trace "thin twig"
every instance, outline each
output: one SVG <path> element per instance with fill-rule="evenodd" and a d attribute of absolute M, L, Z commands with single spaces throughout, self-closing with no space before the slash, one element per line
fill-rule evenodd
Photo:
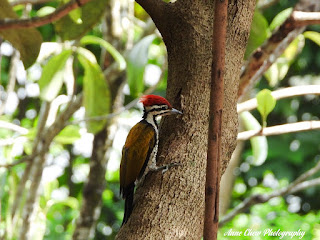
<path fill-rule="evenodd" d="M 36 153 L 32 162 L 33 162 L 30 172 L 31 181 L 31 185 L 26 197 L 26 202 L 23 211 L 23 215 L 22 217 L 23 223 L 20 230 L 20 240 L 25 240 L 29 239 L 29 235 L 31 220 L 31 218 L 34 213 L 34 205 L 38 199 L 38 195 L 40 183 L 43 171 L 45 165 L 46 155 L 53 140 L 56 135 L 66 126 L 66 122 L 81 105 L 82 103 L 82 95 L 70 102 L 66 108 L 63 112 L 59 114 L 54 123 L 47 129 L 41 133 L 40 140 L 38 144 L 35 149 Z"/>
<path fill-rule="evenodd" d="M 16 132 L 22 135 L 28 134 L 29 130 L 25 128 L 12 123 L 1 120 L 0 121 L 0 128 L 11 130 Z"/>
<path fill-rule="evenodd" d="M 264 203 L 275 197 L 282 196 L 300 191 L 312 186 L 320 185 L 320 177 L 309 181 L 303 181 L 310 177 L 316 173 L 320 170 L 320 160 L 316 165 L 316 166 L 304 173 L 300 176 L 293 182 L 286 187 L 275 191 L 269 194 L 255 194 L 247 198 L 242 202 L 236 206 L 233 210 L 224 216 L 219 223 L 219 227 L 221 227 L 234 218 L 235 216 L 249 208 L 253 205 L 260 203 Z"/>
<path fill-rule="evenodd" d="M 313 95 L 320 95 L 320 85 L 306 85 L 304 86 L 299 86 L 289 87 L 282 89 L 276 90 L 271 93 L 273 97 L 277 100 L 285 98 L 293 97 L 298 96 L 315 94 Z M 252 98 L 252 99 L 246 101 L 238 104 L 237 107 L 237 112 L 240 113 L 244 111 L 249 111 L 253 109 L 257 108 L 257 102 L 256 98 Z"/>
<path fill-rule="evenodd" d="M 111 119 L 132 108 L 139 102 L 140 97 L 139 97 L 128 103 L 128 104 L 121 108 L 117 111 L 113 113 L 105 115 L 91 117 L 87 117 L 82 119 L 72 121 L 67 124 L 70 125 L 79 124 L 80 122 L 95 121 L 107 120 Z M 161 82 L 161 81 L 163 77 L 164 69 L 163 69 L 160 77 L 156 84 L 155 84 L 151 86 L 147 89 L 145 91 L 142 95 L 146 95 L 150 94 L 155 91 Z"/>
<path fill-rule="evenodd" d="M 300 34 L 305 30 L 305 25 L 299 27 L 299 19 L 295 20 L 294 12 L 299 11 L 304 11 L 308 12 L 315 11 L 319 11 L 320 4 L 318 0 L 310 0 L 308 1 L 300 0 L 295 7 L 294 11 L 288 18 L 272 35 L 263 45 L 253 52 L 248 60 L 242 73 L 240 79 L 240 83 L 238 91 L 238 98 L 241 100 L 242 97 L 246 95 L 246 93 L 272 64 L 277 60 L 293 40 Z"/>
<path fill-rule="evenodd" d="M 25 187 L 26 183 L 29 178 L 32 166 L 34 164 L 31 160 L 27 165 L 24 171 L 18 186 L 17 189 L 13 204 L 12 203 L 11 213 L 13 224 L 13 226 L 15 226 L 17 222 L 18 219 L 17 212 L 22 201 L 23 193 L 24 195 Z M 36 154 L 36 150 L 40 140 L 40 137 L 44 130 L 50 108 L 50 104 L 47 102 L 43 102 L 40 110 L 37 128 L 37 133 L 35 138 L 33 142 L 33 146 L 32 153 L 30 157 L 32 160 Z"/>
<path fill-rule="evenodd" d="M 5 109 L 7 100 L 10 93 L 14 91 L 15 86 L 16 82 L 17 66 L 19 62 L 20 57 L 20 53 L 16 50 L 14 50 L 11 60 L 10 64 L 9 77 L 9 81 L 7 85 L 6 94 L 4 99 L 2 99 L 2 102 L 0 106 L 0 115 L 2 115 Z"/>
<path fill-rule="evenodd" d="M 262 129 L 252 130 L 245 131 L 238 134 L 237 140 L 247 140 L 253 137 L 258 136 L 265 136 L 280 135 L 290 133 L 306 131 L 311 130 L 320 129 L 320 121 L 316 121 L 314 120 L 312 121 L 305 121 L 293 123 L 290 123 L 268 127 Z"/>
<path fill-rule="evenodd" d="M 0 164 L 0 168 L 5 168 L 10 169 L 15 166 L 20 164 L 23 163 L 27 162 L 31 160 L 31 158 L 32 157 L 28 156 L 26 157 L 25 157 L 15 162 L 7 164 Z"/>
<path fill-rule="evenodd" d="M 293 11 L 292 15 L 292 19 L 293 17 L 295 23 L 294 23 L 296 27 L 311 25 L 315 24 L 319 24 L 320 22 L 320 12 L 309 12 L 297 11 Z"/>
<path fill-rule="evenodd" d="M 34 27 L 38 27 L 58 20 L 69 13 L 71 11 L 77 8 L 82 6 L 90 1 L 91 0 L 71 0 L 71 1 L 65 4 L 52 13 L 44 16 L 42 17 L 38 17 L 19 19 L 10 19 L 6 18 L 0 20 L 0 30 L 11 29 L 13 28 L 16 29 Z"/>
<path fill-rule="evenodd" d="M 264 1 L 258 1 L 258 9 L 262 10 L 266 9 L 279 2 L 279 0 L 266 0 Z"/>
<path fill-rule="evenodd" d="M 41 4 L 49 2 L 51 2 L 54 0 L 17 0 L 15 1 L 11 1 L 10 4 L 12 6 L 22 5 L 33 4 L 31 5 Z"/>
<path fill-rule="evenodd" d="M 17 137 L 13 137 L 4 139 L 0 139 L 0 146 L 7 146 L 15 144 L 16 142 L 23 141 L 27 139 L 27 137 L 21 136 Z"/>
<path fill-rule="evenodd" d="M 318 178 L 317 178 L 307 181 L 302 182 L 292 188 L 290 193 L 295 193 L 311 187 L 320 185 L 320 177 Z"/>

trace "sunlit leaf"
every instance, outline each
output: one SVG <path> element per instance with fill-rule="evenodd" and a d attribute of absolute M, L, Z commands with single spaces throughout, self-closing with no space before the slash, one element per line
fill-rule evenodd
<path fill-rule="evenodd" d="M 305 38 L 303 34 L 300 34 L 291 42 L 284 52 L 283 55 L 286 59 L 288 61 L 291 63 L 296 57 L 298 53 L 300 53 L 303 48 L 305 44 Z"/>
<path fill-rule="evenodd" d="M 307 31 L 302 34 L 306 37 L 304 38 L 307 38 L 311 40 L 315 43 L 320 46 L 320 33 L 318 32 L 311 31 Z"/>
<path fill-rule="evenodd" d="M 267 158 L 268 152 L 268 147 L 267 138 L 264 136 L 258 136 L 250 138 L 250 141 L 252 149 L 253 156 L 253 160 L 252 164 L 256 166 L 258 166 L 264 163 Z M 246 111 L 241 113 L 240 116 L 245 128 L 245 130 L 261 130 L 261 126 L 258 121 L 251 113 Z"/>
<path fill-rule="evenodd" d="M 54 140 L 59 143 L 62 144 L 71 144 L 75 142 L 77 140 L 81 138 L 81 136 L 79 132 L 80 128 L 78 126 L 70 125 L 66 127 L 55 137 L 55 139 Z"/>
<path fill-rule="evenodd" d="M 261 46 L 263 42 L 267 39 L 268 35 L 268 23 L 264 16 L 258 11 L 255 11 L 251 27 L 250 34 L 245 54 L 245 58 L 248 58 L 252 52 L 260 46 Z"/>
<path fill-rule="evenodd" d="M 109 189 L 106 189 L 103 193 L 102 197 L 104 201 L 105 203 L 105 201 L 109 201 L 112 200 L 112 199 L 114 196 L 113 192 Z"/>
<path fill-rule="evenodd" d="M 37 16 L 40 17 L 53 13 L 56 9 L 53 7 L 49 6 L 45 6 L 41 8 L 37 11 Z"/>
<path fill-rule="evenodd" d="M 53 181 L 46 183 L 44 187 L 44 193 L 43 195 L 46 201 L 50 200 L 51 199 L 51 195 L 53 191 L 54 190 L 58 188 L 59 184 L 57 180 L 53 180 Z"/>
<path fill-rule="evenodd" d="M 287 74 L 291 64 L 293 63 L 296 58 L 296 56 L 300 53 L 303 48 L 305 44 L 305 40 L 303 35 L 301 33 L 296 39 L 291 42 L 284 52 L 271 66 L 264 74 L 264 75 L 267 79 L 270 85 L 271 86 L 275 86 L 280 81 L 284 79 Z"/>
<path fill-rule="evenodd" d="M 278 83 L 279 79 L 279 70 L 277 64 L 278 63 L 273 63 L 275 64 L 272 64 L 269 68 L 264 74 L 264 75 L 268 81 L 268 82 L 270 86 L 274 86 Z"/>
<path fill-rule="evenodd" d="M 78 24 L 82 24 L 83 23 L 81 18 L 82 16 L 82 10 L 81 8 L 77 8 L 69 12 L 69 15 L 71 19 L 72 19 L 74 23 Z"/>
<path fill-rule="evenodd" d="M 81 7 L 81 19 L 83 23 L 79 24 L 72 19 L 69 14 L 54 23 L 55 29 L 58 35 L 60 35 L 63 40 L 72 40 L 77 39 L 82 36 L 88 31 L 97 23 L 99 22 L 109 2 L 105 0 L 93 0 Z"/>
<path fill-rule="evenodd" d="M 84 54 L 78 54 L 78 58 L 81 64 L 85 70 L 83 82 L 84 86 L 84 98 L 83 103 L 85 108 L 86 114 L 85 112 L 86 117 L 90 117 L 106 115 L 110 112 L 110 94 L 109 89 L 102 72 L 99 66 L 96 62 L 89 59 Z M 87 126 L 88 132 L 95 133 L 99 132 L 104 126 L 107 120 L 100 120 L 98 121 L 87 121 Z"/>
<path fill-rule="evenodd" d="M 63 70 L 65 66 L 65 64 L 67 60 L 71 55 L 72 54 L 72 50 L 64 50 L 59 54 L 55 56 L 52 57 L 44 67 L 43 70 L 41 77 L 38 83 L 40 88 L 40 95 L 41 99 L 48 101 L 52 101 L 58 94 L 62 86 L 63 82 Z"/>
<path fill-rule="evenodd" d="M 69 197 L 63 200 L 54 200 L 52 205 L 57 205 L 55 204 L 62 205 L 72 208 L 70 209 L 78 209 L 79 207 L 79 202 L 76 198 L 72 197 Z"/>
<path fill-rule="evenodd" d="M 92 36 L 84 36 L 80 41 L 80 43 L 84 45 L 89 44 L 98 44 L 107 50 L 112 56 L 119 65 L 119 69 L 121 70 L 125 69 L 126 65 L 126 62 L 122 55 L 109 43 L 103 39 L 95 36 L 90 35 Z"/>
<path fill-rule="evenodd" d="M 144 84 L 144 73 L 148 60 L 148 50 L 151 43 L 152 43 L 156 36 L 154 34 L 146 37 L 140 40 L 133 48 L 130 52 L 128 57 L 127 66 L 127 78 L 130 90 L 131 95 L 137 97 L 139 93 L 143 92 Z"/>
<path fill-rule="evenodd" d="M 23 62 L 25 68 L 30 67 L 37 59 L 42 41 L 42 36 L 36 28 L 17 29 L 11 28 L 13 29 L 0 30 L 0 36 L 4 39 L 10 42 L 20 53 L 21 59 Z M 13 19 L 17 19 L 18 17 L 16 13 L 13 10 L 9 3 L 5 0 L 0 0 L 0 19 L 10 18 Z"/>
<path fill-rule="evenodd" d="M 291 8 L 287 8 L 289 9 L 286 9 L 277 14 L 273 19 L 269 26 L 269 29 L 272 31 L 278 27 L 289 17 L 292 12 L 293 9 Z"/>
<path fill-rule="evenodd" d="M 274 108 L 276 104 L 276 99 L 272 96 L 271 91 L 267 89 L 263 89 L 258 93 L 256 97 L 257 101 L 257 109 L 261 115 L 263 123 L 263 127 L 266 127 L 266 121 L 267 117 L 269 114 Z"/>

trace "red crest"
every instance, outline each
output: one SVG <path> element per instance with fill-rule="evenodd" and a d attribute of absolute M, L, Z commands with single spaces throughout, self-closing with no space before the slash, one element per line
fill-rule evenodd
<path fill-rule="evenodd" d="M 145 95 L 140 98 L 140 101 L 145 107 L 155 105 L 166 105 L 170 108 L 172 108 L 171 104 L 164 98 L 160 96 L 156 95 Z"/>

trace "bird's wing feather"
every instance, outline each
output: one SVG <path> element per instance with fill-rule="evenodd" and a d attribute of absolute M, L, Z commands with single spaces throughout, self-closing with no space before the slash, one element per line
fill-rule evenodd
<path fill-rule="evenodd" d="M 145 163 L 151 152 L 155 144 L 155 132 L 153 128 L 150 124 L 145 123 L 141 121 L 134 126 L 130 131 L 127 137 L 125 144 L 123 148 L 120 169 L 120 191 L 125 197 L 125 189 L 134 182 L 140 175 L 141 170 L 146 167 Z"/>

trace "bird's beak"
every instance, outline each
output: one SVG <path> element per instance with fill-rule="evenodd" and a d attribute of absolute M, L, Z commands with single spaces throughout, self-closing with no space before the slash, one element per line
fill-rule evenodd
<path fill-rule="evenodd" d="M 172 114 L 184 114 L 182 112 L 174 108 L 173 107 L 169 113 Z"/>

